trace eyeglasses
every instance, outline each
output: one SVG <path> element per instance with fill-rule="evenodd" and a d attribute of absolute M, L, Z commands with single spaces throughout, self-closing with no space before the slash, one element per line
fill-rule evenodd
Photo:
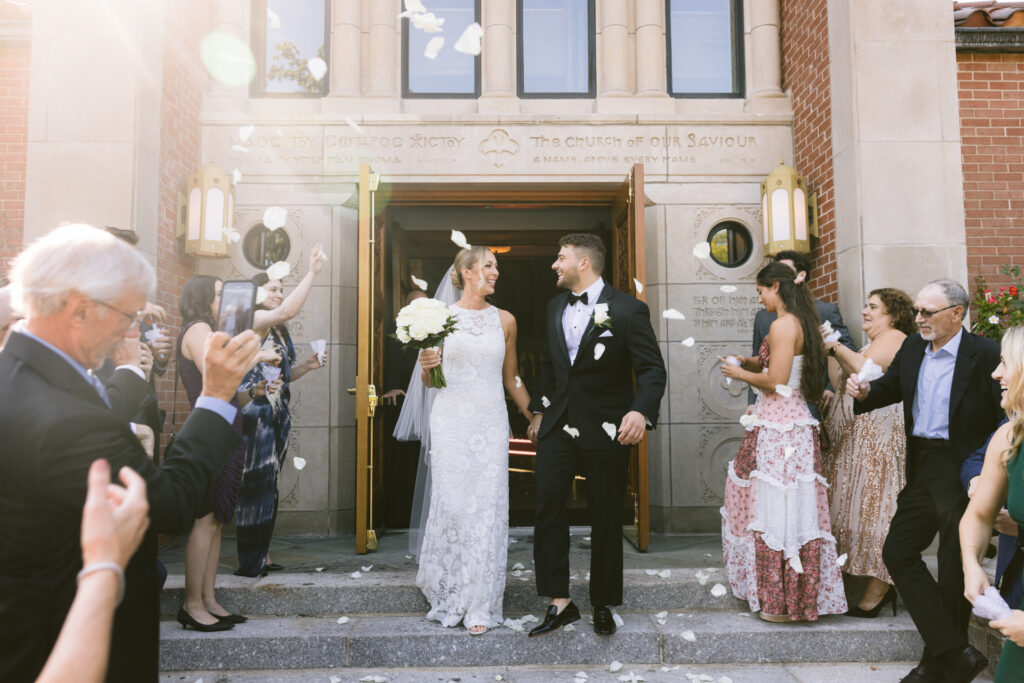
<path fill-rule="evenodd" d="M 126 313 L 113 306 L 101 301 L 93 299 L 94 302 L 102 306 L 118 313 L 129 321 L 128 329 L 138 326 L 145 316 L 145 311 L 139 311 L 134 314 Z"/>
<path fill-rule="evenodd" d="M 917 308 L 912 308 L 911 311 L 916 318 L 919 314 L 924 319 L 929 319 L 937 313 L 959 306 L 960 305 L 952 305 L 933 311 L 927 309 Z"/>

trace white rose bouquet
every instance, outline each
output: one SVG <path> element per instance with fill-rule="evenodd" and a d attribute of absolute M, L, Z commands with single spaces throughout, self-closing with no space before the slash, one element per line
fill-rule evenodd
<path fill-rule="evenodd" d="M 456 328 L 457 320 L 450 314 L 446 305 L 437 299 L 419 298 L 400 310 L 396 320 L 396 332 L 393 336 L 407 348 L 414 348 L 420 350 L 439 346 Z M 432 387 L 439 388 L 447 386 L 441 365 L 431 368 Z"/>

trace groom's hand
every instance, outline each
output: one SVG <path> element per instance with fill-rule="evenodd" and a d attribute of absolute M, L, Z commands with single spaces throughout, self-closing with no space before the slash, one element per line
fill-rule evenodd
<path fill-rule="evenodd" d="M 639 411 L 630 411 L 624 416 L 618 431 L 618 442 L 623 445 L 631 446 L 639 443 L 642 439 L 646 430 L 646 419 Z"/>
<path fill-rule="evenodd" d="M 538 436 L 543 414 L 541 413 L 535 413 L 528 428 L 527 433 L 529 439 L 535 446 L 538 442 Z"/>

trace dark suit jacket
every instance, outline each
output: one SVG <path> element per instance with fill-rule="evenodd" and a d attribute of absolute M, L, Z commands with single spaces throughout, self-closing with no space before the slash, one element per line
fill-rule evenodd
<path fill-rule="evenodd" d="M 817 299 L 815 298 L 814 303 L 819 319 L 822 323 L 829 321 L 833 330 L 840 333 L 840 343 L 854 351 L 858 350 L 842 318 L 837 305 Z M 757 357 L 764 339 L 768 336 L 771 324 L 777 319 L 777 314 L 762 308 L 756 313 L 753 325 L 753 339 L 752 354 Z M 748 406 L 756 401 L 756 396 L 752 389 L 748 389 Z M 817 405 L 811 413 L 817 415 Z"/>
<path fill-rule="evenodd" d="M 984 443 L 1003 417 L 999 384 L 990 376 L 1000 361 L 1000 347 L 998 343 L 964 330 L 954 368 L 949 405 L 949 441 L 961 465 L 969 454 Z M 919 373 L 928 341 L 921 338 L 920 334 L 914 333 L 905 339 L 885 374 L 880 378 L 870 383 L 870 391 L 866 400 L 853 402 L 855 414 L 860 414 L 902 401 L 904 405 L 904 420 L 907 439 L 911 437 L 914 425 L 913 406 Z M 907 457 L 907 482 L 911 481 L 913 458 Z"/>
<path fill-rule="evenodd" d="M 557 426 L 563 414 L 568 425 L 581 431 L 578 440 L 581 447 L 589 449 L 606 449 L 618 446 L 602 428 L 602 423 L 609 422 L 618 428 L 624 415 L 633 409 L 644 415 L 652 428 L 656 425 L 661 401 L 666 385 L 666 370 L 650 320 L 649 308 L 646 304 L 615 289 L 606 283 L 597 302 L 607 304 L 611 323 L 610 334 L 594 326 L 592 317 L 585 331 L 574 363 L 570 364 L 562 323 L 562 316 L 567 304 L 568 292 L 562 293 L 550 300 L 547 311 L 547 343 L 541 362 L 537 389 L 532 396 L 530 410 L 544 413 L 539 433 L 541 438 Z M 599 342 L 606 348 L 599 359 L 594 358 L 594 348 Z M 550 406 L 543 407 L 542 396 L 550 400 Z M 637 384 L 634 393 L 634 372 Z"/>
<path fill-rule="evenodd" d="M 129 370 L 115 372 L 109 384 L 113 408 L 108 408 L 91 385 L 63 359 L 33 339 L 14 332 L 0 356 L 0 522 L 0 681 L 34 681 L 55 641 L 75 593 L 75 575 L 81 567 L 80 527 L 89 467 L 96 458 L 107 458 L 115 475 L 123 465 L 132 467 L 147 480 L 151 524 L 144 540 L 126 569 L 127 592 L 115 616 L 108 681 L 156 681 L 157 673 L 158 621 L 156 562 L 156 533 L 182 533 L 190 527 L 202 500 L 228 453 L 235 448 L 238 438 L 230 424 L 212 411 L 195 410 L 182 427 L 159 468 L 146 457 L 127 421 L 150 392 L 150 386 Z"/>

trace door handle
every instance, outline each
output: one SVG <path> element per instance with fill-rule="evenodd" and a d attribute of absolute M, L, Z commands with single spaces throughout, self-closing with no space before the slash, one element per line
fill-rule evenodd
<path fill-rule="evenodd" d="M 375 385 L 371 384 L 367 388 L 368 394 L 367 398 L 368 402 L 368 417 L 374 417 L 376 408 L 378 404 L 378 397 L 376 393 Z M 357 387 L 347 388 L 347 393 L 350 395 L 356 395 Z"/>

